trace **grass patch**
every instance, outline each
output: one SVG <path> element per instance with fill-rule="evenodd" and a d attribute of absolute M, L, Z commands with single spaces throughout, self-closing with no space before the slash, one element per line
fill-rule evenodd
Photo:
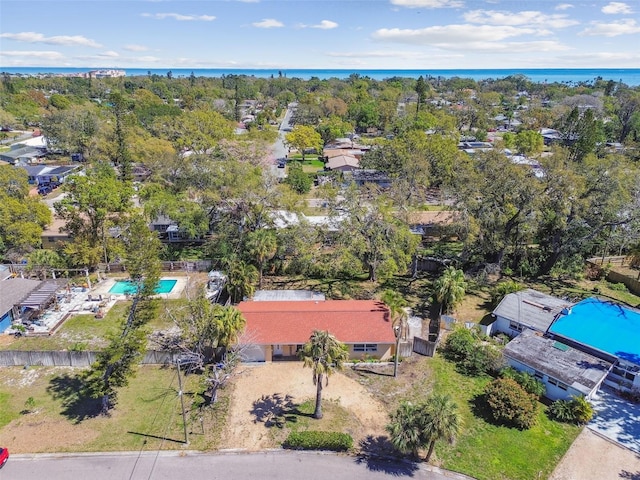
<path fill-rule="evenodd" d="M 126 388 L 119 390 L 118 404 L 109 417 L 96 416 L 97 401 L 78 397 L 81 369 L 33 367 L 27 370 L 16 368 L 4 368 L 0 391 L 0 442 L 23 435 L 33 438 L 42 435 L 45 441 L 14 447 L 14 452 L 78 452 L 174 449 L 183 447 L 184 434 L 177 380 L 175 369 L 152 366 L 142 366 Z M 228 409 L 230 393 L 227 389 L 220 390 L 217 405 L 200 410 L 190 407 L 198 397 L 200 378 L 197 374 L 183 377 L 183 389 L 187 413 L 190 448 L 201 450 L 215 449 L 218 445 Z M 34 413 L 21 417 L 25 402 L 31 396 L 35 401 Z"/>
<path fill-rule="evenodd" d="M 401 401 L 407 400 L 417 404 L 433 391 L 450 395 L 458 406 L 462 422 L 462 429 L 454 445 L 438 441 L 433 459 L 440 467 L 469 475 L 479 480 L 526 480 L 548 477 L 580 432 L 581 427 L 551 421 L 544 413 L 546 407 L 541 403 L 535 427 L 526 431 L 496 426 L 477 416 L 474 411 L 474 398 L 482 393 L 487 383 L 493 379 L 489 376 L 469 377 L 456 372 L 455 365 L 438 356 L 432 358 L 412 357 L 402 362 L 399 378 L 349 371 L 345 372 L 363 385 L 386 406 L 388 411 L 393 411 Z"/>

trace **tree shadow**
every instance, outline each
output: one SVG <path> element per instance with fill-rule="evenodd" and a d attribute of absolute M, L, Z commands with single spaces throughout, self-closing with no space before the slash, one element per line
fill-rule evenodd
<path fill-rule="evenodd" d="M 631 472 L 626 470 L 622 470 L 619 475 L 620 478 L 627 480 L 640 480 L 640 471 L 638 472 Z"/>
<path fill-rule="evenodd" d="M 383 472 L 388 475 L 397 476 L 413 476 L 419 469 L 420 463 L 414 459 L 406 459 L 395 449 L 386 436 L 374 436 L 370 435 L 359 442 L 360 451 L 356 456 L 355 461 L 359 464 L 366 464 L 367 470 L 378 472 Z"/>
<path fill-rule="evenodd" d="M 54 400 L 60 400 L 62 407 L 61 413 L 75 424 L 78 424 L 87 419 L 97 417 L 101 411 L 101 403 L 100 399 L 91 398 L 82 394 L 84 383 L 81 375 L 75 375 L 63 374 L 52 378 L 49 383 L 47 390 Z"/>
<path fill-rule="evenodd" d="M 312 417 L 311 414 L 304 413 L 299 410 L 297 405 L 293 403 L 293 397 L 290 395 L 284 395 L 277 393 L 270 395 L 262 395 L 260 399 L 253 402 L 252 408 L 250 412 L 255 418 L 253 423 L 263 423 L 267 428 L 274 427 L 283 428 L 286 422 L 296 422 L 298 416 Z"/>
<path fill-rule="evenodd" d="M 361 377 L 365 377 L 369 374 L 380 376 L 389 377 L 393 377 L 393 371 L 389 372 L 385 371 L 378 371 L 372 368 L 368 368 L 363 366 L 364 365 L 355 362 L 351 369 L 356 374 Z M 388 367 L 384 366 L 384 370 L 388 370 Z"/>

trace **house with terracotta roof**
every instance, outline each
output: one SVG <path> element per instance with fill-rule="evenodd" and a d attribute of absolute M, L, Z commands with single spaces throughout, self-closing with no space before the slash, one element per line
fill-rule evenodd
<path fill-rule="evenodd" d="M 347 171 L 351 171 L 355 170 L 359 168 L 359 159 L 351 155 L 341 155 L 332 157 L 327 161 L 325 166 L 327 170 Z"/>
<path fill-rule="evenodd" d="M 308 340 L 314 330 L 328 331 L 349 348 L 350 359 L 359 359 L 365 356 L 375 357 L 383 360 L 388 359 L 394 354 L 395 338 L 388 308 L 383 303 L 373 300 L 339 300 L 303 301 L 243 301 L 237 307 L 246 319 L 246 344 L 244 349 L 245 361 L 262 362 L 296 357 L 297 353 Z"/>

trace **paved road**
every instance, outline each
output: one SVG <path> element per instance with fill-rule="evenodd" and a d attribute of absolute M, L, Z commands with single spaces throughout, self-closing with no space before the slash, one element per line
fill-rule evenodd
<path fill-rule="evenodd" d="M 214 480 L 242 479 L 279 480 L 293 479 L 316 480 L 373 480 L 405 477 L 420 480 L 465 479 L 465 477 L 449 473 L 445 474 L 435 471 L 429 471 L 427 466 L 417 464 L 359 460 L 350 456 L 309 452 L 276 451 L 247 454 L 243 453 L 203 454 L 191 452 L 164 452 L 159 455 L 152 453 L 137 454 L 133 453 L 94 454 L 78 455 L 13 455 L 0 473 L 0 480 L 60 480 L 79 479 L 102 480 L 175 480 L 183 479 Z"/>

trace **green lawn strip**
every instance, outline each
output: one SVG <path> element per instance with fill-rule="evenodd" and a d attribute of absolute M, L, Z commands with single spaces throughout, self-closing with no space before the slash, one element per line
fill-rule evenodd
<path fill-rule="evenodd" d="M 544 413 L 544 405 L 539 404 L 540 410 L 537 423 L 533 428 L 524 431 L 493 425 L 473 413 L 473 398 L 482 392 L 487 383 L 491 381 L 491 377 L 467 377 L 456 372 L 454 365 L 436 356 L 431 363 L 435 381 L 434 391 L 450 394 L 458 404 L 463 422 L 462 431 L 454 446 L 440 442 L 436 450 L 438 458 L 442 460 L 444 468 L 467 474 L 481 480 L 507 479 L 512 480 L 525 480 L 535 478 L 547 478 L 580 432 L 580 428 L 551 421 Z"/>
<path fill-rule="evenodd" d="M 12 396 L 9 392 L 4 391 L 0 391 L 0 428 L 2 428 L 8 424 L 13 420 L 19 416 L 19 412 L 15 408 L 11 408 Z"/>

